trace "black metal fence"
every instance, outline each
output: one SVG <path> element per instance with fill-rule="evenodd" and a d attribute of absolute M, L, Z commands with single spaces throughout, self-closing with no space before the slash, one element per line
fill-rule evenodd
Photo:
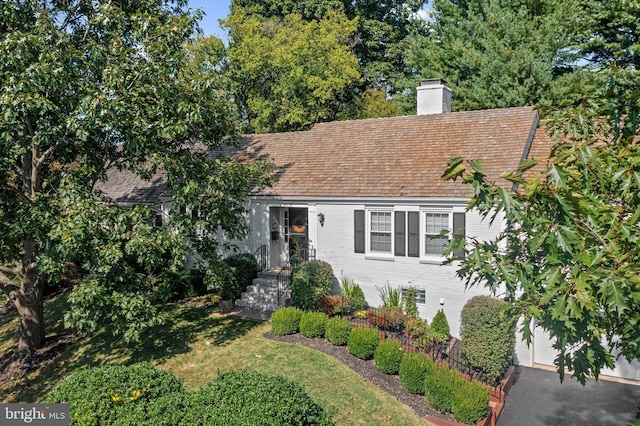
<path fill-rule="evenodd" d="M 258 268 L 257 273 L 262 272 L 266 270 L 267 268 L 267 261 L 268 257 L 267 246 L 265 245 L 261 245 L 254 253 L 253 255 L 257 262 Z"/>

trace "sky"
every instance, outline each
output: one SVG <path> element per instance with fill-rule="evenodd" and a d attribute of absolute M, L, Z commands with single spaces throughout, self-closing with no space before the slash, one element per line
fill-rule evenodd
<path fill-rule="evenodd" d="M 213 35 L 226 41 L 226 32 L 222 30 L 219 26 L 218 20 L 226 18 L 230 11 L 230 6 L 231 0 L 189 0 L 189 8 L 194 9 L 202 9 L 205 15 L 200 22 L 200 24 L 205 36 Z"/>

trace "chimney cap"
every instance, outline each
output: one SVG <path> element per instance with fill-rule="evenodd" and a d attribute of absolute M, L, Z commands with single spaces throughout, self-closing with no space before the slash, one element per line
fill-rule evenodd
<path fill-rule="evenodd" d="M 446 80 L 442 78 L 429 78 L 427 79 L 422 79 L 421 82 L 421 86 L 428 86 L 441 85 L 445 85 L 446 87 L 447 83 Z"/>

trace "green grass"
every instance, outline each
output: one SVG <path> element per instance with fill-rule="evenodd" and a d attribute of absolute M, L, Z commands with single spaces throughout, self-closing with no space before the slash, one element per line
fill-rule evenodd
<path fill-rule="evenodd" d="M 0 399 L 4 402 L 34 402 L 42 400 L 54 385 L 76 370 L 84 367 L 101 365 L 105 363 L 126 364 L 147 360 L 160 368 L 170 370 L 183 381 L 188 389 L 196 389 L 215 378 L 219 372 L 240 369 L 249 369 L 269 374 L 280 374 L 300 384 L 316 402 L 320 403 L 333 417 L 338 425 L 429 425 L 426 421 L 419 419 L 406 407 L 334 358 L 323 353 L 303 346 L 264 339 L 263 334 L 270 329 L 268 324 L 221 316 L 209 309 L 197 309 L 168 304 L 164 310 L 167 319 L 166 323 L 143 334 L 142 342 L 135 344 L 126 344 L 103 330 L 80 339 L 70 346 L 54 361 L 18 380 L 0 387 Z M 64 332 L 61 319 L 66 303 L 66 297 L 62 296 L 48 302 L 45 307 L 48 335 Z M 18 318 L 0 317 L 0 354 L 15 348 L 18 338 Z"/>

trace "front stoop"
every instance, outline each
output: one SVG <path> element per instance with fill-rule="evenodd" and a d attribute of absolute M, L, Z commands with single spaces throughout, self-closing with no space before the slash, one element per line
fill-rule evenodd
<path fill-rule="evenodd" d="M 278 307 L 288 305 L 290 300 L 290 291 L 286 292 L 278 299 L 278 294 L 277 271 L 264 271 L 259 276 L 253 280 L 253 284 L 247 287 L 247 291 L 241 294 L 241 298 L 235 301 L 236 306 L 262 311 L 268 311 L 272 312 L 278 309 Z"/>

